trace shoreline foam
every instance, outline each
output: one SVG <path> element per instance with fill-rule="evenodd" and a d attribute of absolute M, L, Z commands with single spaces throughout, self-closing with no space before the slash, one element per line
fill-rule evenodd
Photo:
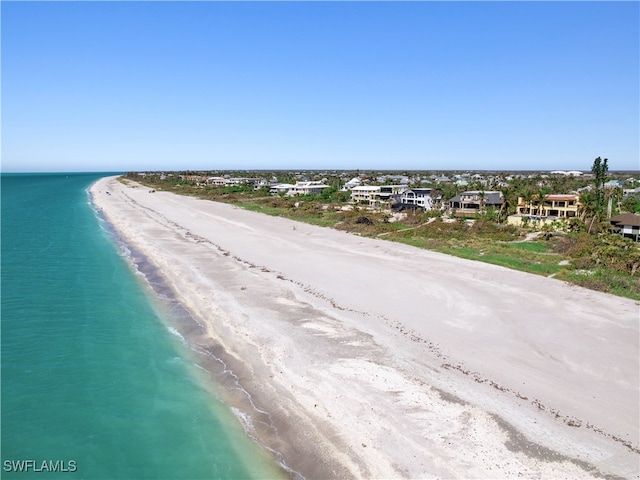
<path fill-rule="evenodd" d="M 93 200 L 116 230 L 153 263 L 182 304 L 206 331 L 188 340 L 223 356 L 259 409 L 270 417 L 270 422 L 255 418 L 252 425 L 264 425 L 259 440 L 281 454 L 289 467 L 309 478 L 368 478 L 397 477 L 498 478 L 511 476 L 585 478 L 590 474 L 638 477 L 638 305 L 633 301 L 588 291 L 556 281 L 376 240 L 264 216 L 225 205 L 159 192 L 149 195 L 149 189 L 106 178 L 92 186 Z M 555 452 L 536 456 L 531 452 L 539 443 L 541 452 Z"/>

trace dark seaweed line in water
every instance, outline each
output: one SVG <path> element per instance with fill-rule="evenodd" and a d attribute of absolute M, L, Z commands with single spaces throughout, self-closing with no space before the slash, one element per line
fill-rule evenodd
<path fill-rule="evenodd" d="M 494 388 L 503 392 L 509 393 L 522 400 L 528 401 L 530 399 L 522 394 L 485 377 L 481 373 L 469 370 L 459 363 L 453 364 L 445 361 L 449 358 L 439 350 L 436 344 L 416 334 L 414 330 L 408 329 L 399 321 L 392 322 L 387 318 L 382 316 L 383 321 L 388 325 L 394 327 L 413 342 L 424 344 L 435 357 L 445 360 L 441 367 L 450 370 L 454 370 L 472 378 L 477 383 L 487 383 Z M 559 410 L 545 405 L 537 399 L 533 399 L 530 403 L 542 411 L 549 412 L 555 418 L 572 427 L 579 428 L 584 424 L 586 428 L 591 430 L 607 438 L 623 445 L 632 452 L 640 454 L 640 447 L 635 445 L 630 441 L 624 439 L 590 423 L 577 418 L 561 414 Z M 156 211 L 140 205 L 132 199 L 130 199 L 133 203 L 162 217 L 166 223 L 184 232 L 185 237 L 199 243 L 207 243 L 215 247 L 225 256 L 230 256 L 236 261 L 252 268 L 258 268 L 258 266 L 231 254 L 229 251 L 203 237 L 193 234 L 187 229 L 163 216 Z M 291 282 L 303 288 L 305 292 L 328 302 L 336 309 L 356 313 L 365 316 L 369 313 L 340 306 L 332 299 L 304 284 L 287 278 L 281 274 L 277 274 L 277 278 Z M 265 266 L 261 266 L 261 272 L 272 272 Z"/>

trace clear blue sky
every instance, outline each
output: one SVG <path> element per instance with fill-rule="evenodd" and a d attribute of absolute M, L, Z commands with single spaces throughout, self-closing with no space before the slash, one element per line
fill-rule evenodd
<path fill-rule="evenodd" d="M 608 157 L 611 170 L 640 170 L 639 2 L 167 2 L 1 2 L 2 39 L 2 171 L 106 171 L 204 169 L 450 169 L 589 170 L 596 156 Z"/>

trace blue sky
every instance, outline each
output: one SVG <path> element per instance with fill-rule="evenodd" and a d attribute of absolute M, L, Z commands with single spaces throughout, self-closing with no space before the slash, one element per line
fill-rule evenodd
<path fill-rule="evenodd" d="M 596 156 L 608 157 L 610 170 L 640 170 L 640 3 L 632 2 L 25 2 L 1 2 L 2 40 L 2 171 L 100 171 L 230 169 L 406 169 L 589 170 Z"/>

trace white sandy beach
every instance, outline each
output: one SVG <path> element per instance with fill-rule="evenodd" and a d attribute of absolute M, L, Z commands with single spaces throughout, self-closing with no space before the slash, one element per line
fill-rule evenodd
<path fill-rule="evenodd" d="M 126 186 L 112 177 L 100 180 L 91 189 L 94 202 L 127 243 L 141 252 L 157 267 L 175 295 L 206 332 L 190 339 L 222 357 L 271 425 L 263 429 L 259 417 L 252 420 L 260 441 L 282 454 L 285 464 L 306 478 L 450 478 L 473 479 L 515 478 L 576 479 L 610 477 L 640 478 L 640 308 L 637 302 L 568 285 L 564 282 L 333 230 L 249 212 L 232 206 L 163 192 L 150 193 L 148 188 L 132 183 Z"/>

